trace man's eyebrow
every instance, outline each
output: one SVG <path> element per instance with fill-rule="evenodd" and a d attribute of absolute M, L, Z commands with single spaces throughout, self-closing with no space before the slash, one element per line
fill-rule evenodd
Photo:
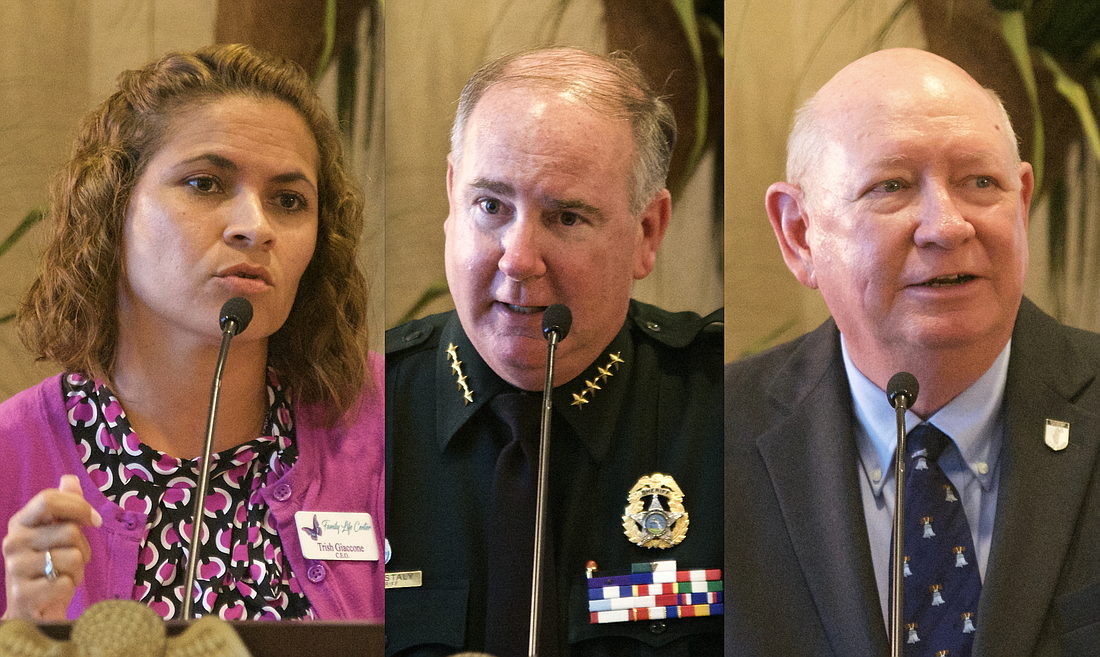
<path fill-rule="evenodd" d="M 514 190 L 513 186 L 505 182 L 483 178 L 478 178 L 470 183 L 470 187 L 495 193 L 510 196 L 514 194 Z"/>
<path fill-rule="evenodd" d="M 239 172 L 240 167 L 232 160 L 216 153 L 203 153 L 182 161 L 176 166 L 185 166 L 197 162 L 208 162 L 220 169 L 234 173 Z M 307 184 L 316 192 L 316 185 L 301 171 L 294 170 L 271 177 L 270 182 L 278 184 L 283 184 L 301 181 Z"/>
<path fill-rule="evenodd" d="M 584 214 L 592 216 L 594 218 L 603 220 L 604 216 L 600 209 L 590 204 L 578 199 L 566 199 L 544 198 L 542 202 L 546 206 L 559 211 L 569 211 L 578 210 Z"/>
<path fill-rule="evenodd" d="M 970 163 L 996 163 L 999 158 L 997 154 L 993 152 L 985 150 L 975 150 L 961 153 L 950 157 L 951 162 Z M 877 167 L 883 168 L 896 165 L 904 165 L 916 159 L 909 155 L 899 154 L 897 155 L 888 155 L 872 160 L 870 164 Z"/>
<path fill-rule="evenodd" d="M 600 209 L 580 199 L 564 199 L 553 197 L 544 196 L 539 198 L 540 205 L 556 211 L 579 211 L 589 215 L 596 219 L 604 219 L 604 214 Z M 505 182 L 484 178 L 478 178 L 470 183 L 470 188 L 487 191 L 505 196 L 515 196 L 515 187 Z"/>
<path fill-rule="evenodd" d="M 963 153 L 956 157 L 955 161 L 966 164 L 996 164 L 1000 160 L 999 156 L 995 153 L 988 151 L 980 150 L 982 151 L 974 151 Z"/>

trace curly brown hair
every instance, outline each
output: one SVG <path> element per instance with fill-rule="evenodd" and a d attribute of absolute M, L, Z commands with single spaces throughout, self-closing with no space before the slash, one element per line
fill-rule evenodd
<path fill-rule="evenodd" d="M 269 338 L 269 361 L 297 401 L 330 403 L 332 420 L 351 406 L 363 385 L 367 348 L 365 328 L 368 287 L 355 257 L 363 227 L 363 199 L 343 163 L 340 135 L 316 95 L 306 73 L 296 64 L 245 45 L 208 46 L 193 53 L 172 53 L 139 69 L 121 73 L 117 91 L 84 120 L 70 160 L 52 182 L 48 223 L 51 233 L 38 276 L 25 296 L 18 313 L 21 340 L 39 359 L 56 361 L 63 369 L 111 381 L 119 333 L 117 296 L 121 269 L 123 224 L 133 189 L 148 163 L 162 145 L 174 119 L 184 107 L 237 95 L 281 100 L 296 109 L 313 132 L 319 155 L 318 185 L 319 203 L 318 235 L 314 254 L 302 277 L 292 309 L 285 323 Z"/>

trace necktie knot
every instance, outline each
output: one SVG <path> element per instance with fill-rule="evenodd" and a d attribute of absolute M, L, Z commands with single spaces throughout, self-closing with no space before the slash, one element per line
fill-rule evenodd
<path fill-rule="evenodd" d="M 932 424 L 922 423 L 912 430 L 906 440 L 910 457 L 918 456 L 920 451 L 924 449 L 924 455 L 927 460 L 936 462 L 950 441 L 948 436 Z"/>
<path fill-rule="evenodd" d="M 535 394 L 517 390 L 499 393 L 490 400 L 490 406 L 493 411 L 511 431 L 513 440 L 520 441 L 526 451 L 537 445 L 538 441 L 542 393 Z"/>

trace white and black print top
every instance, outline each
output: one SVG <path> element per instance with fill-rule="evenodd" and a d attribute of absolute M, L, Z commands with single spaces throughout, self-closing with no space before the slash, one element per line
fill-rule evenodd
<path fill-rule="evenodd" d="M 280 539 L 260 490 L 283 475 L 296 461 L 298 454 L 290 405 L 273 371 L 268 372 L 269 409 L 261 437 L 213 456 L 206 501 L 201 558 L 195 580 L 202 597 L 194 603 L 195 616 L 213 614 L 228 620 L 314 618 L 314 612 L 284 556 Z M 146 514 L 148 520 L 141 544 L 132 598 L 149 605 L 165 618 L 174 618 L 181 600 L 189 552 L 179 535 L 189 536 L 200 459 L 183 460 L 155 451 L 140 442 L 115 395 L 100 381 L 93 382 L 76 373 L 61 377 L 68 417 L 83 462 L 91 478 L 108 499 L 124 509 Z"/>

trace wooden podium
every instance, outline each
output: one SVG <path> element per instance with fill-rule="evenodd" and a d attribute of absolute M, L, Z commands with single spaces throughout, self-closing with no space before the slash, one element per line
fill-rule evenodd
<path fill-rule="evenodd" d="M 320 655 L 324 657 L 381 657 L 384 653 L 384 628 L 382 624 L 361 622 L 285 621 L 234 621 L 227 623 L 239 636 L 253 657 L 278 657 L 304 655 Z M 56 640 L 68 640 L 72 626 L 71 622 L 38 623 L 38 628 L 46 635 Z M 187 628 L 186 621 L 165 621 L 167 636 L 177 636 Z"/>

